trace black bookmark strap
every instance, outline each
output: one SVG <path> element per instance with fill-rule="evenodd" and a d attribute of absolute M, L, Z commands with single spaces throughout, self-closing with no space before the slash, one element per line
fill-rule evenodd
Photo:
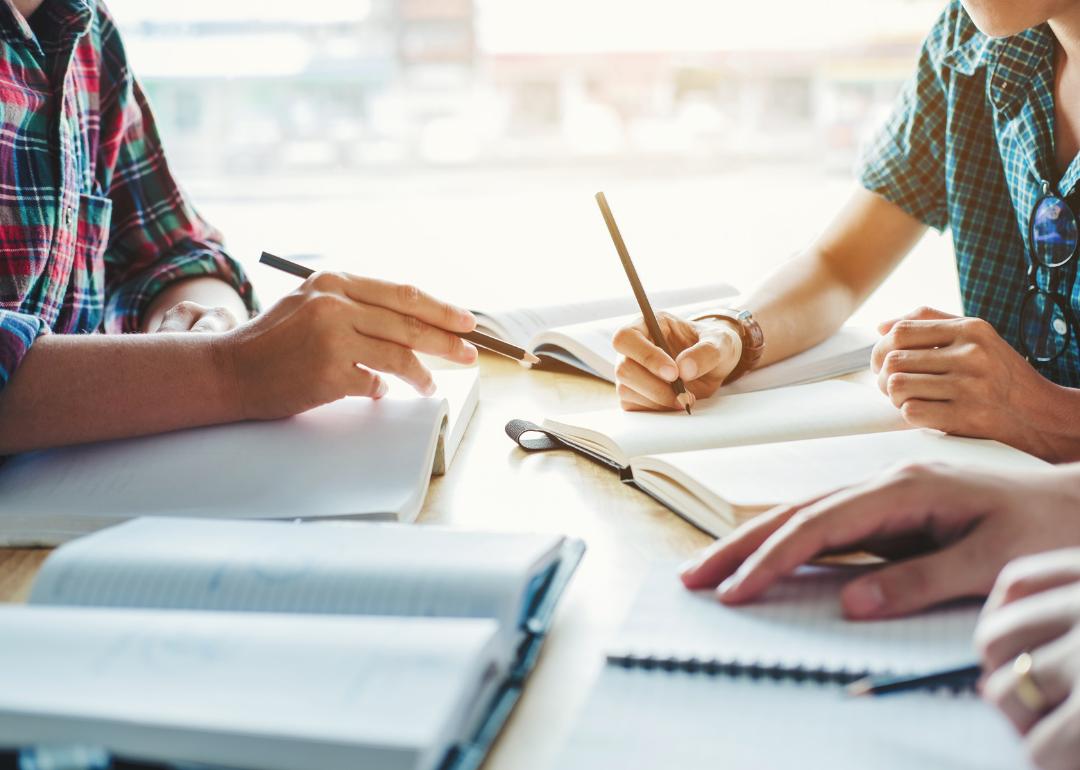
<path fill-rule="evenodd" d="M 571 447 L 551 433 L 527 420 L 515 419 L 507 423 L 505 427 L 506 434 L 523 449 L 527 451 L 540 451 L 556 449 L 571 449 Z M 538 433 L 542 435 L 537 438 L 522 438 L 527 433 Z"/>

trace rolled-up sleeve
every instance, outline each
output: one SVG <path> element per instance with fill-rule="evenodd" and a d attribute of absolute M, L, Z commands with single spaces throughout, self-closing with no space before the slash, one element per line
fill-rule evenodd
<path fill-rule="evenodd" d="M 37 337 L 49 330 L 37 316 L 0 309 L 0 389 L 1 391 L 16 370 L 32 344 Z"/>
<path fill-rule="evenodd" d="M 103 95 L 103 136 L 118 136 L 117 141 L 100 149 L 107 157 L 98 167 L 105 170 L 99 180 L 113 206 L 108 244 L 105 251 L 106 295 L 104 330 L 110 333 L 139 332 L 142 318 L 154 297 L 171 283 L 188 278 L 213 276 L 233 286 L 252 315 L 258 311 L 258 303 L 249 280 L 239 263 L 226 253 L 221 235 L 200 217 L 170 172 L 149 104 L 139 84 L 123 64 L 122 47 L 112 31 L 113 40 L 107 40 L 104 49 L 107 69 L 121 73 L 110 91 Z M 109 66 L 109 57 L 120 58 Z"/>
<path fill-rule="evenodd" d="M 861 150 L 855 171 L 856 176 L 865 188 L 882 196 L 925 224 L 941 231 L 949 225 L 946 176 L 946 132 L 948 116 L 948 104 L 939 53 L 946 46 L 949 17 L 957 11 L 950 9 L 922 46 L 916 71 L 901 89 L 888 119 Z"/>

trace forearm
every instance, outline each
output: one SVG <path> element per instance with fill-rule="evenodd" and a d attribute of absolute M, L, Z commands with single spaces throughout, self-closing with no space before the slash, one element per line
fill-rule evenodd
<path fill-rule="evenodd" d="M 218 335 L 186 334 L 150 335 L 45 335 L 36 340 L 0 394 L 0 455 L 71 444 L 144 435 L 200 425 L 223 423 L 243 418 L 230 359 Z"/>
<path fill-rule="evenodd" d="M 248 312 L 242 298 L 232 286 L 219 278 L 211 276 L 203 276 L 175 282 L 155 296 L 143 317 L 142 330 L 145 334 L 157 331 L 166 312 L 181 302 L 187 301 L 208 307 L 223 307 L 229 310 L 238 322 L 242 323 L 248 320 Z"/>
<path fill-rule="evenodd" d="M 821 342 L 834 333 L 886 278 L 928 229 L 915 219 L 881 197 L 859 188 L 822 234 L 804 251 L 772 272 L 756 289 L 744 296 L 738 306 L 751 311 L 762 328 L 766 345 L 761 366 L 786 358 Z"/>

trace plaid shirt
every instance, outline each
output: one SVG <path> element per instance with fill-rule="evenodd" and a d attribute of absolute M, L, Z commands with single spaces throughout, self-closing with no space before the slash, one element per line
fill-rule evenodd
<path fill-rule="evenodd" d="M 223 252 L 221 234 L 201 220 L 170 174 L 145 95 L 129 70 L 121 40 L 108 12 L 93 0 L 46 0 L 27 25 L 8 0 L 0 0 L 0 311 L 0 389 L 4 386 L 37 336 L 45 333 L 138 332 L 142 315 L 154 296 L 174 280 L 196 276 L 217 276 L 235 287 L 253 313 L 257 306 L 252 289 L 240 266 Z"/>
<path fill-rule="evenodd" d="M 915 75 L 903 88 L 889 120 L 863 152 L 857 172 L 863 185 L 894 203 L 930 227 L 952 230 L 965 313 L 986 320 L 1018 351 L 1018 312 L 1028 286 L 1028 221 L 1044 182 L 1064 197 L 1077 192 L 1080 164 L 1076 159 L 1059 179 L 1053 153 L 1053 36 L 1046 24 L 1006 39 L 992 39 L 979 32 L 958 1 L 953 0 L 924 43 Z M 1080 357 L 1075 341 L 1057 361 L 1038 365 L 1045 377 L 1061 385 L 1080 388 Z M 1074 314 L 1080 312 L 1080 288 L 1075 281 L 1075 262 L 1062 293 L 1070 297 Z"/>

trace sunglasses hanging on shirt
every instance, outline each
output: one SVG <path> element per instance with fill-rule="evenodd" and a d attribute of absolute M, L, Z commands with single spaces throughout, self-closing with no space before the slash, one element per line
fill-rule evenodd
<path fill-rule="evenodd" d="M 1075 325 L 1068 298 L 1060 292 L 1063 280 L 1061 268 L 1076 257 L 1080 235 L 1077 218 L 1063 199 L 1049 192 L 1049 184 L 1043 181 L 1043 194 L 1036 203 L 1029 222 L 1029 262 L 1028 273 L 1029 287 L 1021 306 L 1018 335 L 1028 361 L 1047 362 L 1055 360 L 1065 352 L 1074 336 Z M 1045 270 L 1045 282 L 1040 282 L 1040 273 Z"/>

